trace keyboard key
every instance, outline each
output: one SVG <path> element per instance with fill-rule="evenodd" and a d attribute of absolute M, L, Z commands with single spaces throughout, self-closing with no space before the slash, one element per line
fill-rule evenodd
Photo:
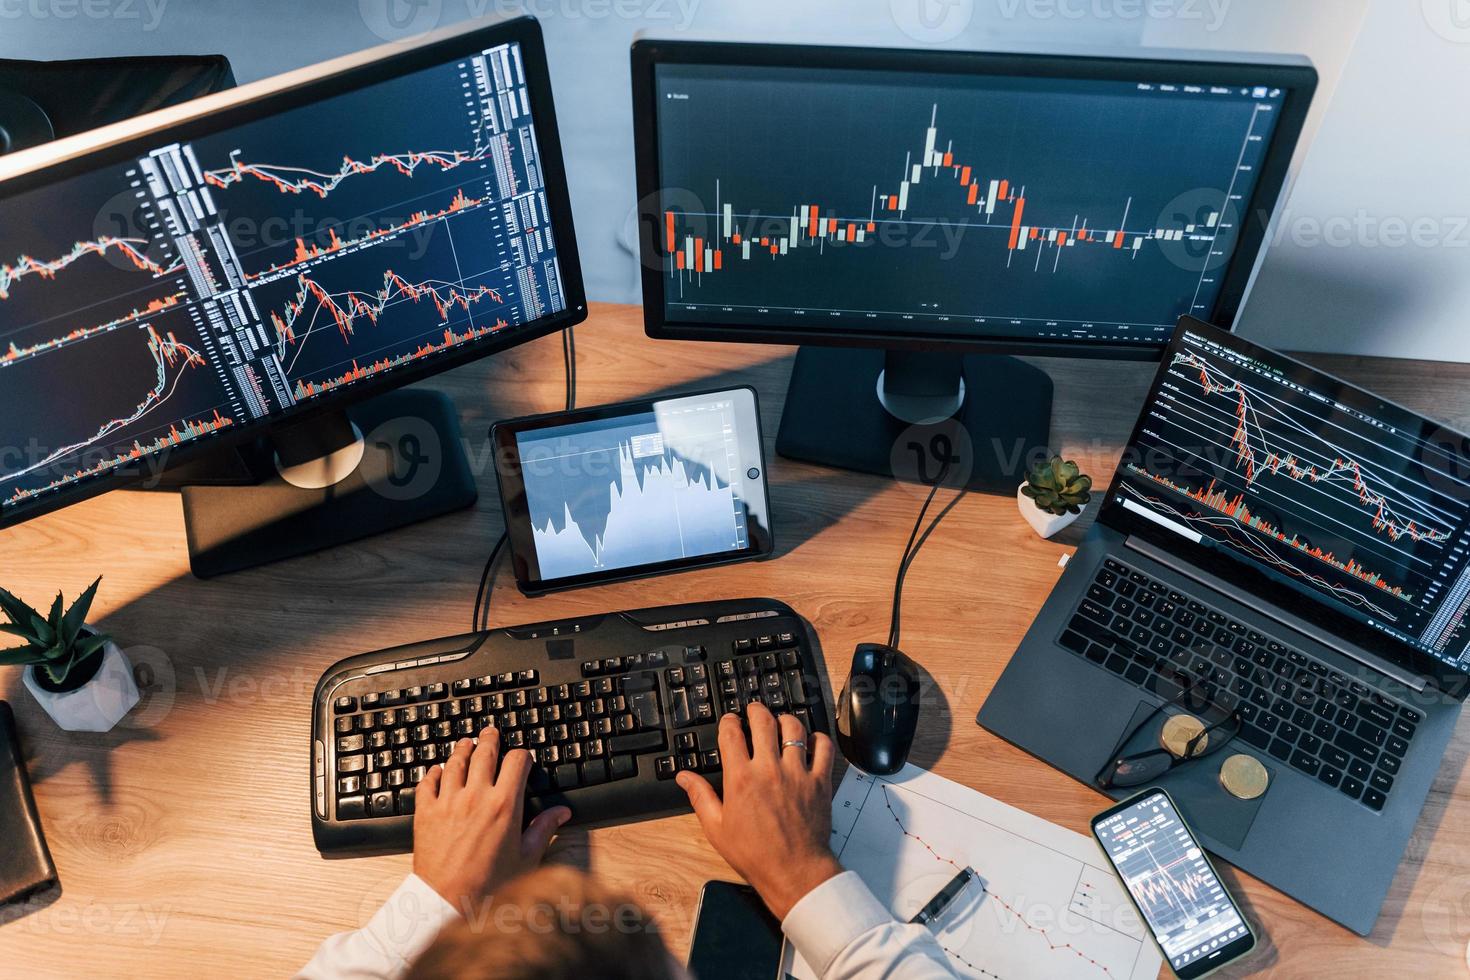
<path fill-rule="evenodd" d="M 411 815 L 415 812 L 416 798 L 416 787 L 406 787 L 397 791 L 397 812 L 401 815 Z"/>
<path fill-rule="evenodd" d="M 1406 754 L 1408 747 L 1408 742 L 1397 736 L 1389 736 L 1384 747 L 1385 754 L 1394 756 L 1401 758 Z"/>
<path fill-rule="evenodd" d="M 1350 776 L 1345 776 L 1342 781 L 1339 790 L 1353 799 L 1357 799 L 1361 795 L 1365 785 L 1359 780 Z"/>
<path fill-rule="evenodd" d="M 553 777 L 556 787 L 563 790 L 576 787 L 580 781 L 578 766 L 574 763 L 564 763 L 557 766 L 553 773 Z"/>
<path fill-rule="evenodd" d="M 366 797 L 359 795 L 337 798 L 337 820 L 359 819 L 367 816 Z"/>
<path fill-rule="evenodd" d="M 1356 757 L 1369 762 L 1376 760 L 1378 753 L 1377 747 L 1348 731 L 1341 731 L 1334 737 L 1334 744 Z"/>
<path fill-rule="evenodd" d="M 1240 737 L 1249 744 L 1260 749 L 1266 749 L 1271 741 L 1270 734 L 1252 725 L 1245 725 L 1240 732 Z"/>
<path fill-rule="evenodd" d="M 1382 772 L 1374 772 L 1368 781 L 1368 786 L 1385 794 L 1391 790 L 1394 781 L 1392 777 Z"/>
<path fill-rule="evenodd" d="M 655 770 L 657 778 L 661 780 L 665 780 L 673 778 L 676 773 L 675 759 L 671 756 L 664 756 L 655 760 Z"/>
<path fill-rule="evenodd" d="M 378 817 L 392 816 L 395 812 L 395 802 L 393 793 L 385 791 L 373 794 L 370 801 L 371 816 Z"/>
<path fill-rule="evenodd" d="M 1338 769 L 1328 765 L 1323 765 L 1318 771 L 1317 776 L 1319 780 L 1334 788 L 1338 786 L 1342 778 L 1342 772 Z"/>
<path fill-rule="evenodd" d="M 1309 775 L 1316 775 L 1322 763 L 1315 757 L 1299 749 L 1291 755 L 1290 765 Z"/>
<path fill-rule="evenodd" d="M 351 755 L 353 756 L 337 757 L 337 772 L 344 774 L 364 771 L 366 767 L 366 758 L 362 755 Z"/>
<path fill-rule="evenodd" d="M 337 698 L 334 702 L 334 713 L 339 714 L 344 714 L 351 713 L 357 710 L 357 698 L 349 696 L 343 696 Z"/>
<path fill-rule="evenodd" d="M 1279 738 L 1272 741 L 1268 749 L 1270 754 L 1279 759 L 1285 761 L 1290 757 L 1292 750 L 1291 744 Z"/>
<path fill-rule="evenodd" d="M 595 785 L 608 781 L 608 766 L 605 760 L 599 758 L 589 760 L 582 763 L 581 772 L 583 782 L 587 785 Z"/>
<path fill-rule="evenodd" d="M 1415 725 L 1402 718 L 1396 718 L 1393 722 L 1391 728 L 1392 734 L 1404 740 L 1411 739 L 1416 729 Z"/>
<path fill-rule="evenodd" d="M 1364 793 L 1362 797 L 1362 802 L 1371 809 L 1375 811 L 1381 811 L 1386 802 L 1386 796 L 1383 792 L 1369 787 Z"/>
<path fill-rule="evenodd" d="M 1368 778 L 1371 771 L 1371 766 L 1359 759 L 1350 760 L 1347 770 L 1348 774 L 1358 779 L 1365 780 Z"/>
<path fill-rule="evenodd" d="M 621 756 L 615 756 L 610 760 L 609 767 L 610 779 L 615 780 L 633 777 L 637 775 L 637 765 L 635 757 L 625 755 Z"/>

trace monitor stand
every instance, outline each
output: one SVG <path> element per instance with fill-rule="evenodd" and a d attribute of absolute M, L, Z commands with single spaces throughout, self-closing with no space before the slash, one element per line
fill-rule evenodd
<path fill-rule="evenodd" d="M 462 442 L 457 413 L 449 397 L 437 392 L 409 389 L 392 392 L 354 406 L 350 412 L 337 412 L 271 431 L 272 453 L 239 453 L 247 468 L 269 460 L 266 474 L 256 473 L 251 485 L 189 485 L 182 492 L 191 567 L 197 577 L 210 578 L 314 552 L 471 506 L 478 499 L 475 481 Z"/>
<path fill-rule="evenodd" d="M 1013 357 L 913 351 L 803 347 L 798 351 L 777 439 L 777 452 L 784 457 L 923 483 L 933 483 L 946 456 L 951 462 L 945 484 L 987 493 L 1014 494 L 1031 464 L 1047 455 L 1053 387 L 1050 377 L 1040 369 Z"/>

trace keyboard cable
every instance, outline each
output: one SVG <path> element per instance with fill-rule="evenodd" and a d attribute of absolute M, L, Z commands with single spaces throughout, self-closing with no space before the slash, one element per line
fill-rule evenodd
<path fill-rule="evenodd" d="M 483 569 L 474 605 L 471 632 L 481 632 L 489 629 L 490 600 L 493 593 L 494 581 L 499 559 L 508 541 L 508 533 L 503 531 L 494 544 Z M 562 330 L 562 342 L 566 383 L 566 411 L 574 411 L 576 402 L 576 363 L 575 342 L 573 328 Z"/>

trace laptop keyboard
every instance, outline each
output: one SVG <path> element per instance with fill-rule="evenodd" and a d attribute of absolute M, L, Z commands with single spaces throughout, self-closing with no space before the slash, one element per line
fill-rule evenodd
<path fill-rule="evenodd" d="M 1108 557 L 1058 640 L 1062 647 L 1169 701 L 1182 693 L 1177 677 L 1214 683 L 1221 708 L 1238 709 L 1244 722 L 1239 739 L 1378 812 L 1384 806 L 1423 713 L 1350 679 L 1326 663 L 1264 635 L 1244 623 L 1144 573 Z"/>

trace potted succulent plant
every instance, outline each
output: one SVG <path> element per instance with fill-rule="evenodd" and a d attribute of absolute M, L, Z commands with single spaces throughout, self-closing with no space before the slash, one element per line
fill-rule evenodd
<path fill-rule="evenodd" d="M 100 582 L 100 577 L 64 612 L 62 595 L 58 594 L 46 617 L 8 592 L 0 588 L 0 608 L 10 623 L 0 625 L 0 632 L 20 639 L 23 645 L 0 651 L 0 665 L 17 665 L 24 668 L 23 681 L 28 690 L 61 728 L 71 731 L 109 731 L 140 699 L 129 660 L 110 638 L 85 623 Z"/>
<path fill-rule="evenodd" d="M 1090 501 L 1091 478 L 1083 473 L 1075 462 L 1062 460 L 1060 456 L 1053 456 L 1050 460 L 1031 469 L 1025 484 L 1018 488 L 1017 499 L 1021 514 L 1041 537 L 1050 538 L 1075 521 Z"/>

